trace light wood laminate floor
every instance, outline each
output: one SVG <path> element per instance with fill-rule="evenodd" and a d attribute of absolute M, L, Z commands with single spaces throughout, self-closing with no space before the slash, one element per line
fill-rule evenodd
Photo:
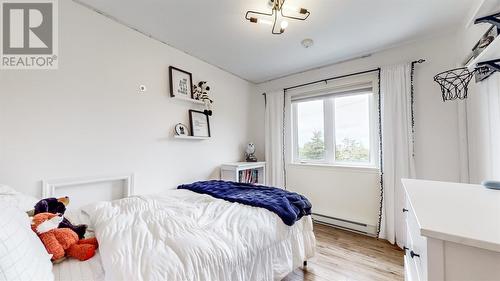
<path fill-rule="evenodd" d="M 404 252 L 397 247 L 385 241 L 359 234 L 315 223 L 314 227 L 317 243 L 316 253 L 315 257 L 308 261 L 307 269 L 297 269 L 286 277 L 283 281 L 297 281 L 301 280 L 314 281 L 374 280 L 389 281 L 393 280 L 398 281 L 404 279 L 403 268 L 403 258 Z"/>

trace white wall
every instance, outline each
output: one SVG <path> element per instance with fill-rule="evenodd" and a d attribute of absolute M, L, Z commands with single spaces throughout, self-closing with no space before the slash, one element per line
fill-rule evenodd
<path fill-rule="evenodd" d="M 379 171 L 367 168 L 363 169 L 344 167 L 314 166 L 299 164 L 292 164 L 287 166 L 287 177 L 289 189 L 304 195 L 312 202 L 314 213 L 356 222 L 368 225 L 372 229 L 376 229 L 378 219 L 379 201 L 373 199 L 379 198 L 380 192 L 378 186 L 380 178 Z"/>
<path fill-rule="evenodd" d="M 446 34 L 438 37 L 423 39 L 413 43 L 397 47 L 374 54 L 370 57 L 347 62 L 301 73 L 258 85 L 257 93 L 280 89 L 298 84 L 350 73 L 367 70 L 387 65 L 409 62 L 422 58 L 428 62 L 416 66 L 415 87 L 416 159 L 416 170 L 418 178 L 434 180 L 459 181 L 460 177 L 460 164 L 458 135 L 457 104 L 453 102 L 442 103 L 440 88 L 433 80 L 433 76 L 440 72 L 454 67 L 457 61 L 456 34 Z M 323 206 L 327 201 L 331 206 L 332 216 L 348 216 L 351 220 L 368 223 L 376 222 L 378 211 L 372 206 L 378 206 L 378 182 L 371 180 L 371 185 L 353 176 L 351 184 L 346 181 L 331 181 L 335 178 L 343 178 L 343 175 L 334 170 L 320 179 L 316 178 L 317 173 L 301 173 L 300 177 L 290 174 L 297 172 L 289 167 L 288 174 L 288 187 L 293 190 L 307 190 L 320 193 L 326 190 L 333 190 L 325 196 L 312 200 L 313 205 Z M 345 203 L 347 198 L 358 198 L 350 202 L 349 207 Z M 263 134 L 258 142 L 263 145 Z M 314 51 L 314 47 L 310 49 L 304 51 Z M 263 125 L 263 116 L 260 121 Z"/>
<path fill-rule="evenodd" d="M 250 121 L 249 129 L 249 133 L 251 140 L 255 144 L 256 148 L 256 155 L 259 160 L 264 161 L 265 159 L 265 129 L 264 125 L 265 113 L 265 99 L 262 93 L 264 93 L 261 89 L 257 90 L 254 88 L 255 94 L 251 95 L 248 106 L 251 113 L 252 113 L 252 117 Z"/>
<path fill-rule="evenodd" d="M 146 37 L 71 1 L 59 1 L 59 70 L 17 71 L 0 71 L 0 181 L 26 193 L 40 196 L 40 180 L 45 179 L 102 175 L 134 171 L 136 175 L 136 193 L 155 192 L 174 187 L 178 184 L 218 176 L 218 165 L 223 162 L 241 160 L 244 147 L 249 139 L 249 127 L 254 113 L 248 106 L 254 89 L 254 85 L 168 46 Z M 210 120 L 213 139 L 205 141 L 182 141 L 173 139 L 173 126 L 180 121 L 188 125 L 188 109 L 194 106 L 168 97 L 168 65 L 173 65 L 192 72 L 194 81 L 208 80 L 215 102 L 214 115 Z M 145 95 L 137 94 L 140 83 L 149 87 Z"/>

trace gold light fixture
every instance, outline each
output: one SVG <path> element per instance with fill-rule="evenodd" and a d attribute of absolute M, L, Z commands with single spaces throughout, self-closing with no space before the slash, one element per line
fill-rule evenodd
<path fill-rule="evenodd" d="M 297 8 L 289 5 L 285 5 L 285 0 L 269 0 L 268 4 L 271 8 L 271 12 L 269 13 L 253 11 L 247 11 L 245 18 L 252 23 L 256 23 L 263 24 L 272 25 L 272 34 L 278 35 L 284 33 L 285 29 L 288 27 L 288 23 L 287 19 L 298 20 L 304 21 L 309 17 L 310 13 L 307 9 L 303 8 Z M 284 10 L 291 12 L 296 15 L 290 15 L 285 13 Z M 265 17 L 269 19 L 263 18 Z"/>

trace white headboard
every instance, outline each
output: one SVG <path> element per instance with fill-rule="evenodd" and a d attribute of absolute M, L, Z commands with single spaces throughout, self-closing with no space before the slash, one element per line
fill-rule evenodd
<path fill-rule="evenodd" d="M 70 199 L 70 203 L 67 209 L 75 209 L 90 203 L 101 201 L 109 201 L 127 197 L 133 194 L 134 182 L 134 173 L 127 173 L 129 174 L 124 174 L 105 176 L 97 176 L 78 178 L 44 180 L 42 180 L 42 194 L 43 198 L 68 196 Z"/>

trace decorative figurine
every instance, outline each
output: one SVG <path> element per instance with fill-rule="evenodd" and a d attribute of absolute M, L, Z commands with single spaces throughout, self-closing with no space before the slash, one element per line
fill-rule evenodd
<path fill-rule="evenodd" d="M 257 162 L 257 159 L 255 155 L 255 145 L 253 143 L 249 143 L 247 146 L 245 155 L 246 157 L 246 161 L 249 162 Z"/>
<path fill-rule="evenodd" d="M 180 136 L 184 136 L 189 135 L 189 132 L 187 128 L 184 124 L 180 123 L 177 123 L 175 127 L 175 134 Z"/>
<path fill-rule="evenodd" d="M 210 89 L 211 88 L 207 85 L 207 81 L 201 81 L 197 83 L 199 84 L 193 86 L 193 91 L 194 99 L 199 100 L 204 102 L 205 106 L 205 108 L 204 113 L 211 117 L 212 114 L 212 106 L 213 100 L 209 97 L 208 93 Z"/>

